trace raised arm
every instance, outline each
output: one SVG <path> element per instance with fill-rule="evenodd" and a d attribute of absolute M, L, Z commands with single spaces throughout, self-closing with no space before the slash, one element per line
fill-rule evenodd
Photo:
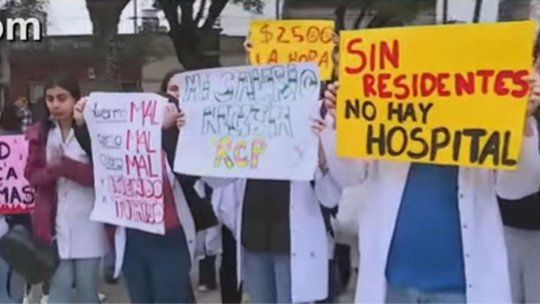
<path fill-rule="evenodd" d="M 344 188 L 361 184 L 367 179 L 368 173 L 368 163 L 362 160 L 340 158 L 337 156 L 336 145 L 336 132 L 330 128 L 328 128 L 321 133 L 321 138 L 326 157 L 328 169 L 332 177 L 340 187 Z"/>

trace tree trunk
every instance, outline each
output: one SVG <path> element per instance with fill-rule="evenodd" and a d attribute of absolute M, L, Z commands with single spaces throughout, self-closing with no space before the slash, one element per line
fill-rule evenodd
<path fill-rule="evenodd" d="M 443 0 L 442 15 L 442 23 L 444 24 L 448 23 L 448 0 Z"/>
<path fill-rule="evenodd" d="M 354 26 L 353 24 L 353 29 L 360 29 L 361 24 L 369 10 L 371 9 L 372 1 L 367 1 L 366 4 L 363 5 L 361 9 L 361 11 L 359 15 L 355 21 Z"/>
<path fill-rule="evenodd" d="M 181 63 L 185 70 L 194 70 L 219 67 L 220 66 L 219 55 L 219 36 L 220 30 L 203 29 L 192 27 L 186 27 L 181 25 L 175 29 L 171 28 L 169 35 L 173 43 L 178 61 Z"/>
<path fill-rule="evenodd" d="M 481 13 L 482 8 L 483 0 L 476 0 L 475 3 L 475 5 L 473 17 L 473 23 L 477 23 L 480 21 Z"/>
<path fill-rule="evenodd" d="M 208 16 L 202 28 L 205 29 L 209 29 L 213 27 L 217 20 L 217 19 L 221 14 L 225 7 L 229 1 L 230 0 L 213 0 L 211 3 L 208 14 Z"/>
<path fill-rule="evenodd" d="M 335 11 L 335 31 L 338 32 L 346 29 L 345 18 L 345 17 L 348 7 L 350 1 L 345 0 L 341 2 L 338 6 Z"/>
<path fill-rule="evenodd" d="M 182 66 L 187 70 L 193 70 L 220 67 L 219 54 L 219 35 L 220 31 L 212 28 L 225 7 L 229 0 L 213 0 L 210 5 L 208 12 L 208 16 L 201 27 L 199 27 L 197 21 L 200 14 L 193 20 L 189 20 L 182 18 L 182 23 L 178 19 L 178 6 L 182 11 L 182 16 L 186 16 L 186 11 L 193 13 L 193 7 L 188 8 L 172 1 L 160 0 L 159 4 L 164 12 L 170 28 L 169 35 L 175 49 L 177 59 Z"/>
<path fill-rule="evenodd" d="M 93 27 L 94 41 L 95 48 L 97 51 L 97 84 L 102 85 L 107 84 L 108 86 L 114 84 L 118 76 L 118 60 L 119 46 L 117 38 L 118 29 L 121 13 L 131 0 L 86 0 L 87 7 Z"/>

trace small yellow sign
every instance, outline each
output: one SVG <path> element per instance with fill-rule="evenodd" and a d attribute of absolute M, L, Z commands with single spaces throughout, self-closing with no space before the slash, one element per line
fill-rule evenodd
<path fill-rule="evenodd" d="M 253 48 L 250 53 L 250 62 L 255 65 L 280 64 L 303 62 L 316 62 L 319 66 L 322 80 L 328 80 L 332 78 L 333 66 L 332 53 L 334 45 L 333 41 L 334 25 L 334 21 L 304 20 L 286 20 L 282 21 L 266 20 L 259 20 L 251 22 L 251 35 L 250 39 L 253 45 Z"/>
<path fill-rule="evenodd" d="M 340 34 L 340 66 L 337 120 L 338 136 L 338 155 L 345 157 L 357 157 L 502 169 L 515 169 L 521 147 L 529 89 L 528 78 L 533 64 L 532 52 L 536 25 L 532 22 L 512 22 L 488 24 L 430 26 L 369 30 L 345 31 Z"/>

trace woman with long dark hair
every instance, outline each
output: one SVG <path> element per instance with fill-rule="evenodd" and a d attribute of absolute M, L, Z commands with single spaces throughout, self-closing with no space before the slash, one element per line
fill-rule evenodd
<path fill-rule="evenodd" d="M 191 262 L 193 258 L 195 241 L 195 230 L 216 224 L 216 217 L 201 217 L 193 206 L 201 204 L 189 198 L 196 192 L 193 188 L 194 181 L 188 176 L 185 181 L 173 173 L 171 169 L 174 162 L 179 130 L 177 126 L 177 121 L 182 121 L 183 115 L 178 108 L 176 96 L 166 95 L 170 99 L 165 112 L 162 130 L 163 169 L 164 217 L 165 235 L 157 235 L 137 230 L 120 227 L 111 227 L 109 236 L 114 238 L 116 262 L 115 278 L 122 272 L 132 303 L 184 303 L 193 301 L 190 280 Z M 85 123 L 83 114 L 87 101 L 83 97 L 75 107 L 74 117 L 77 124 L 77 139 L 85 151 L 91 154 L 91 143 L 89 133 Z"/>
<path fill-rule="evenodd" d="M 64 76 L 52 80 L 45 86 L 45 97 L 49 118 L 32 126 L 27 133 L 29 144 L 29 155 L 24 175 L 36 190 L 35 207 L 33 214 L 33 227 L 35 236 L 44 243 L 53 245 L 53 239 L 58 251 L 60 262 L 50 282 L 50 294 L 49 303 L 66 303 L 76 301 L 83 303 L 98 303 L 98 273 L 100 258 L 108 251 L 103 224 L 90 221 L 90 214 L 94 206 L 95 196 L 93 188 L 93 172 L 89 157 L 79 144 L 74 135 L 73 124 L 73 112 L 76 101 L 81 97 L 79 86 L 75 78 Z M 75 298 L 71 297 L 75 286 Z"/>

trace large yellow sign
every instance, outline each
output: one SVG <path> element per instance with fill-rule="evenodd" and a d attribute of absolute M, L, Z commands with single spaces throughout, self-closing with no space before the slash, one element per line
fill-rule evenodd
<path fill-rule="evenodd" d="M 253 48 L 250 53 L 250 59 L 251 63 L 256 65 L 279 64 L 302 62 L 316 62 L 319 66 L 322 80 L 328 80 L 332 78 L 333 66 L 332 53 L 334 45 L 333 41 L 334 25 L 334 21 L 304 20 L 287 20 L 281 21 L 259 20 L 251 23 L 251 38 Z"/>
<path fill-rule="evenodd" d="M 515 22 L 490 24 L 412 27 L 341 32 L 340 46 L 340 89 L 338 95 L 338 152 L 341 156 L 504 169 L 514 169 L 519 156 L 524 127 L 529 86 L 527 80 L 532 68 L 532 54 L 535 26 L 532 22 Z"/>

